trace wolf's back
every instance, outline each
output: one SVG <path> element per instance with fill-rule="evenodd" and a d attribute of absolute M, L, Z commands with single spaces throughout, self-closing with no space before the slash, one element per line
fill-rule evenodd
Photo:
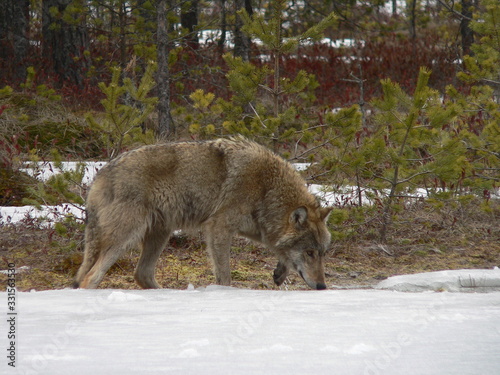
<path fill-rule="evenodd" d="M 129 205 L 128 211 L 145 209 L 154 212 L 159 210 L 168 213 L 171 220 L 185 222 L 190 221 L 199 222 L 212 212 L 214 206 L 219 199 L 227 174 L 223 151 L 208 142 L 186 142 L 142 147 L 138 149 L 124 154 L 112 161 L 99 172 L 89 192 L 87 200 L 87 210 L 92 211 L 114 211 L 116 206 Z"/>
<path fill-rule="evenodd" d="M 153 212 L 163 212 L 179 226 L 187 224 L 195 227 L 220 209 L 236 205 L 247 206 L 261 204 L 265 196 L 272 200 L 271 205 L 287 205 L 308 204 L 312 198 L 304 186 L 304 182 L 289 164 L 262 146 L 250 141 L 235 139 L 218 139 L 213 141 L 197 142 L 183 142 L 146 146 L 123 154 L 103 168 L 98 174 L 88 196 L 87 205 L 88 210 L 123 212 L 123 205 L 128 205 L 127 212 L 144 209 Z"/>

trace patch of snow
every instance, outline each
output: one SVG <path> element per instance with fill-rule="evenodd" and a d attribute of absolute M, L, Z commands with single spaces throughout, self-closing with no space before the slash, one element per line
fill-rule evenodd
<path fill-rule="evenodd" d="M 41 162 L 36 164 L 30 163 L 24 168 L 19 169 L 31 176 L 36 178 L 42 181 L 47 181 L 51 177 L 56 174 L 62 172 L 56 167 L 54 162 Z M 96 173 L 105 166 L 107 162 L 103 161 L 99 161 L 95 162 L 62 162 L 62 171 L 73 171 L 77 169 L 78 164 L 85 164 L 85 171 L 82 183 L 89 186 L 95 177 Z"/>
<path fill-rule="evenodd" d="M 84 220 L 85 216 L 85 211 L 84 207 L 77 206 L 66 204 L 62 205 L 56 206 L 48 206 L 42 205 L 40 210 L 39 210 L 33 206 L 0 206 L 0 224 L 13 224 L 25 222 L 30 224 L 34 219 L 40 221 L 40 226 L 50 226 L 55 222 L 64 220 L 69 214 L 80 220 Z"/>
<path fill-rule="evenodd" d="M 341 39 L 333 39 L 324 37 L 318 41 L 314 41 L 310 39 L 305 40 L 301 43 L 304 45 L 315 45 L 319 44 L 327 46 L 334 48 L 357 47 L 362 47 L 366 44 L 364 40 L 347 38 Z"/>
<path fill-rule="evenodd" d="M 397 14 L 401 14 L 405 12 L 407 7 L 408 6 L 406 1 L 404 0 L 397 0 L 396 3 L 396 12 Z M 382 9 L 384 11 L 387 13 L 393 13 L 393 1 L 386 1 Z"/>
<path fill-rule="evenodd" d="M 23 272 L 26 271 L 30 270 L 30 267 L 28 266 L 20 266 L 22 267 L 15 268 L 15 274 L 18 274 Z M 0 270 L 1 275 L 2 274 L 6 274 L 7 275 L 12 273 L 12 271 L 8 270 Z"/>
<path fill-rule="evenodd" d="M 376 289 L 385 289 L 406 292 L 438 291 L 459 292 L 477 292 L 500 291 L 500 269 L 496 268 L 490 270 L 482 269 L 474 269 L 448 270 L 408 275 L 394 276 L 382 281 L 376 285 Z"/>
<path fill-rule="evenodd" d="M 293 163 L 293 167 L 298 171 L 304 171 L 308 169 L 312 164 L 313 163 Z"/>
<path fill-rule="evenodd" d="M 350 348 L 345 350 L 344 352 L 347 354 L 351 354 L 358 355 L 372 351 L 376 350 L 376 348 L 370 345 L 367 345 L 363 343 L 358 343 L 360 344 L 356 344 Z"/>

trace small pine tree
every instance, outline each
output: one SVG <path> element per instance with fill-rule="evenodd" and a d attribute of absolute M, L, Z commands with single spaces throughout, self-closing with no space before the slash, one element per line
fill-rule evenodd
<path fill-rule="evenodd" d="M 226 53 L 224 58 L 230 69 L 227 76 L 233 95 L 229 102 L 219 98 L 213 104 L 218 113 L 223 113 L 225 117 L 221 127 L 206 133 L 232 134 L 236 133 L 248 136 L 270 139 L 275 148 L 278 140 L 289 138 L 297 132 L 309 128 L 302 117 L 297 121 L 300 113 L 297 100 L 289 100 L 285 106 L 285 99 L 291 96 L 301 96 L 302 101 L 313 96 L 304 94 L 309 89 L 311 93 L 318 85 L 314 75 L 300 70 L 294 78 L 284 77 L 281 73 L 282 56 L 292 53 L 300 43 L 319 39 L 325 29 L 333 24 L 336 18 L 333 13 L 329 15 L 319 23 L 300 35 L 285 38 L 283 27 L 285 21 L 287 2 L 283 0 L 270 2 L 271 15 L 270 19 L 265 19 L 263 14 L 254 14 L 251 18 L 245 10 L 238 12 L 244 22 L 243 31 L 255 40 L 259 40 L 262 44 L 261 50 L 269 52 L 270 61 L 261 66 Z M 194 101 L 195 107 L 199 107 L 203 98 L 209 94 L 198 93 L 190 98 Z M 198 120 L 192 130 L 201 133 L 203 128 Z"/>
<path fill-rule="evenodd" d="M 297 75 L 293 81 L 288 78 L 282 77 L 280 71 L 281 57 L 291 53 L 296 50 L 299 44 L 306 41 L 318 41 L 323 35 L 323 31 L 334 24 L 336 20 L 335 14 L 331 13 L 320 22 L 303 33 L 297 36 L 284 38 L 283 31 L 283 24 L 286 20 L 285 17 L 288 4 L 286 0 L 272 1 L 270 5 L 271 11 L 271 17 L 267 23 L 262 14 L 255 13 L 251 18 L 243 8 L 239 13 L 244 22 L 243 31 L 253 38 L 257 38 L 271 54 L 272 68 L 268 67 L 262 72 L 267 76 L 272 73 L 273 77 L 272 84 L 264 86 L 264 89 L 269 92 L 272 98 L 273 108 L 273 115 L 276 119 L 281 112 L 281 106 L 280 99 L 283 95 L 290 94 L 295 94 L 304 90 L 310 82 L 310 76 L 304 71 L 299 71 Z"/>
<path fill-rule="evenodd" d="M 496 0 L 483 0 L 470 25 L 478 37 L 476 41 L 471 47 L 474 56 L 464 56 L 465 71 L 457 73 L 459 78 L 472 86 L 469 95 L 463 95 L 453 88 L 449 88 L 448 93 L 451 100 L 459 104 L 463 110 L 460 121 L 457 125 L 460 129 L 464 142 L 467 146 L 474 169 L 468 181 L 471 187 L 486 191 L 494 188 L 500 181 L 499 175 L 500 167 L 500 60 L 500 3 Z"/>
<path fill-rule="evenodd" d="M 471 46 L 472 56 L 464 56 L 465 72 L 459 72 L 458 77 L 469 83 L 474 83 L 487 84 L 495 86 L 500 86 L 500 3 L 496 0 L 485 0 L 481 2 L 481 6 L 474 15 L 474 19 L 470 25 L 471 29 L 478 35 L 479 40 Z"/>
<path fill-rule="evenodd" d="M 453 120 L 459 112 L 456 106 L 444 107 L 437 91 L 431 89 L 427 86 L 431 71 L 421 68 L 414 94 L 410 96 L 403 91 L 399 85 L 388 79 L 382 80 L 383 98 L 373 103 L 377 111 L 375 118 L 375 126 L 370 135 L 366 137 L 356 153 L 357 157 L 355 165 L 358 171 L 369 184 L 369 188 L 383 193 L 380 238 L 385 243 L 393 211 L 398 198 L 409 198 L 413 190 L 419 186 L 425 186 L 428 178 L 450 183 L 459 180 L 465 169 L 469 168 L 465 155 L 466 149 L 460 139 L 453 132 L 443 131 L 443 126 Z"/>
<path fill-rule="evenodd" d="M 87 114 L 86 119 L 89 125 L 97 129 L 101 130 L 108 145 L 108 154 L 110 158 L 117 156 L 124 146 L 128 145 L 134 142 L 149 143 L 154 142 L 154 137 L 152 131 L 143 132 L 141 126 L 155 108 L 158 98 L 148 96 L 155 83 L 153 77 L 156 64 L 150 63 L 147 67 L 138 87 L 134 85 L 131 79 L 127 78 L 123 79 L 123 85 L 119 84 L 121 73 L 121 69 L 117 67 L 112 68 L 112 79 L 109 85 L 102 82 L 98 84 L 100 88 L 106 96 L 101 102 L 105 110 L 104 116 L 101 121 L 97 120 L 91 113 Z M 126 104 L 127 100 L 130 104 Z"/>

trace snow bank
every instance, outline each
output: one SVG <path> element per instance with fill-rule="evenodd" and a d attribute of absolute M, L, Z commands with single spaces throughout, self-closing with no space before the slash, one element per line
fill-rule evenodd
<path fill-rule="evenodd" d="M 109 374 L 200 374 L 207 375 L 232 374 L 236 375 L 257 374 L 362 374 L 379 375 L 422 374 L 431 375 L 454 374 L 500 374 L 500 332 L 498 321 L 500 314 L 500 293 L 402 293 L 381 290 L 317 291 L 260 291 L 218 287 L 192 290 L 60 290 L 17 294 L 16 369 L 8 368 L 5 355 L 0 364 L 5 373 L 66 375 Z M 7 321 L 1 318 L 2 346 L 7 347 Z M 0 292 L 1 306 L 7 306 L 5 292 Z"/>
<path fill-rule="evenodd" d="M 438 291 L 459 292 L 479 292 L 500 291 L 500 269 L 496 266 L 493 270 L 480 269 L 449 270 L 390 277 L 376 285 L 375 289 L 385 289 L 406 292 Z"/>
<path fill-rule="evenodd" d="M 356 205 L 358 204 L 358 195 L 357 188 L 353 186 L 347 186 L 336 190 L 338 191 L 332 191 L 328 186 L 316 184 L 309 184 L 308 188 L 310 192 L 320 198 L 323 204 L 327 206 L 340 206 L 340 207 Z M 367 197 L 366 191 L 363 190 L 361 194 L 361 201 L 363 205 L 369 205 L 373 204 L 373 201 Z"/>
<path fill-rule="evenodd" d="M 64 220 L 69 215 L 71 215 L 78 219 L 84 220 L 85 214 L 84 207 L 82 207 L 66 204 L 56 206 L 41 206 L 41 210 L 36 209 L 34 206 L 14 206 L 4 207 L 0 206 L 0 224 L 15 224 L 19 223 L 30 224 L 38 224 L 42 226 L 50 226 L 55 222 Z"/>
<path fill-rule="evenodd" d="M 19 169 L 31 176 L 36 178 L 42 181 L 46 181 L 52 176 L 56 174 L 62 172 L 56 168 L 55 163 L 51 162 L 39 162 L 33 168 L 33 163 L 28 164 L 25 168 Z M 83 162 L 85 166 L 84 176 L 82 182 L 84 185 L 88 185 L 94 180 L 96 173 L 107 163 L 103 161 L 91 162 Z M 82 163 L 72 162 L 62 162 L 62 171 L 73 171 L 77 169 L 77 165 Z"/>

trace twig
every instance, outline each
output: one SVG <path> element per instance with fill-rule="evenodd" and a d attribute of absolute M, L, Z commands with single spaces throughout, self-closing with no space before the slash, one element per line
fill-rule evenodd
<path fill-rule="evenodd" d="M 326 145 L 330 143 L 330 141 L 328 140 L 316 146 L 306 150 L 299 155 L 293 158 L 289 160 L 297 160 L 301 158 L 306 154 L 311 152 Z"/>
<path fill-rule="evenodd" d="M 251 109 L 252 109 L 256 116 L 259 121 L 264 128 L 267 129 L 267 127 L 264 123 L 254 107 L 251 103 L 248 103 Z"/>
<path fill-rule="evenodd" d="M 454 9 L 455 1 L 452 1 L 452 5 L 451 6 L 446 3 L 446 2 L 441 0 L 437 0 L 438 2 L 439 3 L 449 11 L 454 14 L 460 18 L 465 19 L 469 21 L 473 21 L 473 18 L 468 17 L 463 14 L 459 12 Z"/>
<path fill-rule="evenodd" d="M 381 244 L 378 244 L 378 248 L 388 255 L 390 256 L 394 256 L 394 253 L 385 247 Z"/>

